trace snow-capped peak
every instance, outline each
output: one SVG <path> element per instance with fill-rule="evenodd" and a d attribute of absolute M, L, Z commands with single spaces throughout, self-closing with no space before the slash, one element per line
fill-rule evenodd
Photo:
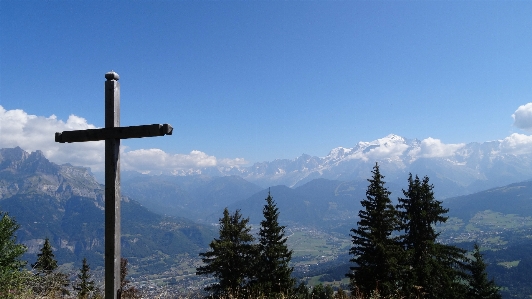
<path fill-rule="evenodd" d="M 327 156 L 328 158 L 337 159 L 344 157 L 352 152 L 352 148 L 337 147 L 337 148 L 332 149 L 328 155 Z"/>
<path fill-rule="evenodd" d="M 390 143 L 395 144 L 401 143 L 405 143 L 406 142 L 404 138 L 400 136 L 394 134 L 390 134 L 385 137 L 373 141 L 380 145 L 385 145 L 385 146 Z"/>

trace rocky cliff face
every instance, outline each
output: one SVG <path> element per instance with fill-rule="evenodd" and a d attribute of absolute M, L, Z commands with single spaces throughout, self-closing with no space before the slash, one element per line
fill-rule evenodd
<path fill-rule="evenodd" d="M 54 164 L 47 160 L 41 151 L 36 151 L 29 154 L 19 147 L 11 148 L 0 149 L 0 200 L 19 194 L 40 194 L 49 196 L 59 200 L 65 200 L 73 196 L 77 196 L 94 199 L 101 202 L 103 199 L 103 186 L 96 182 L 89 169 L 82 167 L 78 167 L 67 164 L 63 165 Z"/>

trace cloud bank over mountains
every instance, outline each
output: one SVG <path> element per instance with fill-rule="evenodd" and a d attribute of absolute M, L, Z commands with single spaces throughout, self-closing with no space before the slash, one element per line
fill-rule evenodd
<path fill-rule="evenodd" d="M 348 159 L 360 159 L 364 161 L 377 161 L 385 159 L 391 159 L 407 155 L 412 160 L 420 158 L 441 158 L 454 155 L 457 151 L 465 146 L 465 143 L 455 144 L 445 144 L 441 142 L 441 140 L 430 137 L 420 141 L 418 145 L 412 148 L 413 147 L 405 142 L 405 138 L 392 134 L 390 135 L 371 142 L 359 142 L 356 148 L 364 148 L 364 151 L 342 148 L 345 154 L 345 151 L 352 152 L 352 154 L 348 155 Z M 335 155 L 334 150 L 331 154 Z"/>
<path fill-rule="evenodd" d="M 104 141 L 66 144 L 61 144 L 54 142 L 54 133 L 68 130 L 92 129 L 96 127 L 80 116 L 72 115 L 65 121 L 59 119 L 54 115 L 48 117 L 33 115 L 19 109 L 7 110 L 0 106 L 0 148 L 7 148 L 19 146 L 27 151 L 41 150 L 48 159 L 59 164 L 68 163 L 88 167 L 97 172 L 103 171 L 104 157 Z M 366 162 L 398 159 L 414 161 L 421 158 L 442 158 L 451 157 L 466 149 L 466 144 L 445 144 L 441 140 L 430 137 L 408 145 L 402 137 L 394 135 L 390 135 L 370 142 L 360 142 L 353 148 L 334 148 L 325 159 L 332 159 L 336 156 L 343 159 L 354 160 L 358 159 Z M 250 163 L 243 158 L 218 158 L 198 150 L 194 150 L 186 154 L 172 154 L 159 149 L 144 149 L 132 150 L 122 147 L 122 169 L 154 174 L 164 173 L 171 174 L 183 174 L 200 173 L 202 168 L 236 168 Z M 515 155 L 523 155 L 532 154 L 532 136 L 518 133 L 514 133 L 500 141 L 499 145 L 492 151 Z M 514 120 L 515 127 L 532 132 L 532 102 L 519 107 L 512 116 Z"/>
<path fill-rule="evenodd" d="M 123 169 L 137 171 L 141 173 L 163 173 L 180 174 L 184 169 L 188 173 L 197 169 L 212 167 L 229 167 L 249 163 L 242 158 L 230 159 L 218 159 L 203 152 L 196 150 L 191 151 L 189 154 L 169 154 L 160 149 L 141 149 L 123 153 L 122 163 Z"/>
<path fill-rule="evenodd" d="M 60 164 L 69 163 L 75 165 L 88 167 L 97 172 L 103 171 L 104 165 L 104 141 L 60 144 L 54 141 L 55 133 L 70 130 L 93 129 L 97 127 L 88 123 L 86 119 L 75 115 L 70 115 L 66 121 L 60 120 L 54 115 L 48 117 L 32 115 L 20 109 L 6 110 L 0 104 L 0 148 L 10 148 L 18 146 L 27 151 L 41 150 L 50 161 Z M 170 154 L 158 149 L 144 149 L 128 151 L 126 147 L 122 147 L 121 164 L 123 170 L 132 170 L 144 173 L 172 173 L 184 169 L 196 169 L 217 166 L 234 166 L 248 163 L 244 158 L 231 159 L 227 158 L 220 159 L 197 150 L 192 151 L 187 154 Z"/>

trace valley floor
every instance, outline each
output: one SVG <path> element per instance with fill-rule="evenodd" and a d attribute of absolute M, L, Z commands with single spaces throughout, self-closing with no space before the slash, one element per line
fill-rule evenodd
<path fill-rule="evenodd" d="M 458 218 L 450 218 L 446 224 L 439 227 L 441 232 L 439 242 L 454 244 L 471 251 L 473 242 L 478 242 L 481 246 L 485 257 L 490 265 L 488 269 L 490 277 L 494 277 L 497 284 L 503 287 L 504 298 L 509 298 L 509 292 L 518 292 L 506 286 L 508 274 L 516 269 L 520 263 L 521 252 L 509 249 L 512 244 L 528 244 L 532 238 L 532 217 L 522 217 L 514 215 L 508 215 L 488 211 L 484 211 L 477 214 L 466 223 Z M 350 265 L 349 261 L 350 257 L 348 253 L 351 246 L 351 238 L 347 232 L 343 234 L 332 232 L 326 232 L 312 227 L 298 226 L 291 226 L 286 228 L 286 235 L 288 239 L 288 246 L 293 252 L 291 265 L 294 269 L 293 275 L 297 280 L 311 286 L 323 283 L 347 289 L 349 281 L 345 277 Z M 213 282 L 210 278 L 195 275 L 196 268 L 202 264 L 200 257 L 187 254 L 172 256 L 167 255 L 161 252 L 157 252 L 150 256 L 142 259 L 128 257 L 130 264 L 129 277 L 131 284 L 140 289 L 147 299 L 169 293 L 173 296 L 199 296 L 203 287 Z M 103 281 L 103 272 L 101 268 L 97 268 L 93 273 L 97 281 Z M 526 298 L 512 296 L 511 298 Z"/>

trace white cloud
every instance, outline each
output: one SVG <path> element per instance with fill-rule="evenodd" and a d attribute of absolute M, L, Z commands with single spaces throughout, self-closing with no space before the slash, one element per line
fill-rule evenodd
<path fill-rule="evenodd" d="M 68 163 L 90 167 L 95 170 L 100 170 L 104 162 L 103 156 L 104 146 L 103 142 L 89 142 L 83 143 L 61 144 L 55 142 L 55 133 L 67 130 L 77 130 L 82 129 L 95 128 L 95 126 L 87 123 L 86 119 L 73 115 L 69 116 L 68 120 L 64 122 L 60 120 L 54 115 L 47 117 L 31 115 L 20 109 L 10 110 L 6 110 L 0 105 L 0 148 L 9 148 L 18 146 L 27 151 L 32 152 L 40 149 L 48 159 L 59 164 Z"/>
<path fill-rule="evenodd" d="M 395 158 L 399 157 L 408 149 L 408 145 L 404 143 L 404 139 L 394 139 L 389 136 L 370 142 L 360 142 L 359 146 L 366 149 L 362 151 L 356 151 L 348 157 L 351 159 L 361 159 L 365 161 L 372 160 L 379 160 L 384 159 Z"/>
<path fill-rule="evenodd" d="M 426 158 L 437 158 L 448 157 L 454 155 L 456 151 L 465 146 L 465 143 L 455 144 L 446 144 L 442 143 L 440 139 L 435 139 L 430 137 L 425 139 L 420 142 L 420 147 L 416 150 L 409 153 L 410 155 L 415 156 Z"/>
<path fill-rule="evenodd" d="M 408 145 L 401 143 L 384 143 L 386 144 L 381 144 L 377 147 L 373 148 L 367 152 L 365 156 L 371 160 L 377 160 L 385 158 L 392 158 L 401 156 L 406 149 L 408 149 Z"/>
<path fill-rule="evenodd" d="M 532 136 L 522 134 L 514 133 L 509 136 L 503 139 L 500 146 L 502 151 L 506 153 L 515 154 L 513 155 L 532 154 Z"/>
<path fill-rule="evenodd" d="M 10 148 L 18 146 L 27 151 L 32 152 L 40 149 L 50 161 L 60 164 L 68 163 L 81 166 L 89 167 L 94 171 L 104 171 L 104 141 L 95 142 L 69 143 L 60 144 L 55 142 L 55 132 L 96 128 L 94 125 L 87 123 L 86 119 L 75 115 L 70 115 L 67 121 L 58 120 L 55 115 L 47 117 L 31 115 L 21 110 L 6 110 L 0 105 L 0 148 Z M 203 152 L 195 150 L 187 154 L 169 154 L 160 149 L 144 149 L 128 151 L 122 146 L 121 169 L 126 170 L 135 170 L 143 172 L 161 173 L 172 172 L 181 169 L 194 169 L 217 166 L 231 166 L 247 164 L 246 160 L 242 158 L 230 159 L 226 158 L 219 161 L 216 157 L 210 156 Z"/>
<path fill-rule="evenodd" d="M 243 158 L 239 158 L 231 159 L 225 158 L 220 160 L 219 159 L 218 164 L 219 166 L 228 167 L 243 165 L 248 164 L 249 162 Z"/>
<path fill-rule="evenodd" d="M 194 150 L 187 154 L 169 154 L 160 149 L 141 149 L 122 153 L 121 159 L 121 167 L 125 170 L 132 170 L 144 173 L 151 173 L 155 174 L 164 173 L 176 173 L 180 170 L 196 170 L 202 168 L 221 166 L 230 166 L 243 165 L 248 163 L 245 159 L 241 158 L 231 159 L 226 158 L 220 160 L 201 151 Z"/>
<path fill-rule="evenodd" d="M 530 131 L 532 131 L 532 103 L 528 103 L 524 105 L 521 105 L 512 115 L 513 120 L 514 118 L 514 126 L 518 127 L 518 128 Z"/>
<path fill-rule="evenodd" d="M 124 153 L 122 156 L 121 164 L 124 169 L 138 171 L 143 173 L 157 171 L 162 172 L 170 172 L 176 169 L 185 168 L 200 168 L 216 166 L 217 165 L 217 161 L 216 157 L 208 155 L 200 151 L 192 151 L 188 154 L 179 154 L 171 155 L 159 149 L 141 149 Z"/>

